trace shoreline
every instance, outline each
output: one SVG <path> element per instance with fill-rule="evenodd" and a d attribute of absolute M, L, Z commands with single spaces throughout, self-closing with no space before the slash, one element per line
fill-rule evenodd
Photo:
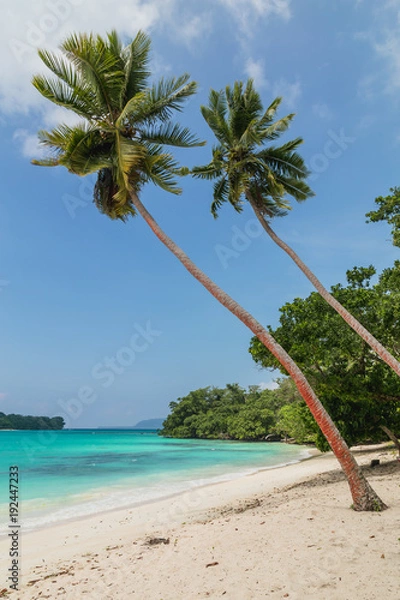
<path fill-rule="evenodd" d="M 314 446 L 298 445 L 302 450 L 302 457 L 269 466 L 255 466 L 251 467 L 239 466 L 234 470 L 224 473 L 207 477 L 177 480 L 164 492 L 157 491 L 151 486 L 147 488 L 138 486 L 142 493 L 151 492 L 147 497 L 140 499 L 127 499 L 126 493 L 135 482 L 130 480 L 124 493 L 120 492 L 120 496 L 115 498 L 115 505 L 110 505 L 110 495 L 106 494 L 105 490 L 113 490 L 113 485 L 108 487 L 94 488 L 86 491 L 85 494 L 94 494 L 91 499 L 73 503 L 67 505 L 67 511 L 77 510 L 76 514 L 65 516 L 65 509 L 55 506 L 50 506 L 49 510 L 43 509 L 33 511 L 25 517 L 25 527 L 22 521 L 21 526 L 25 531 L 25 535 L 39 531 L 79 521 L 83 521 L 92 517 L 97 517 L 118 511 L 134 509 L 143 506 L 172 499 L 195 489 L 216 485 L 254 475 L 260 472 L 277 469 L 285 468 L 290 465 L 294 465 L 309 459 L 316 455 L 321 454 Z M 7 524 L 5 527 L 0 529 L 0 542 L 7 538 Z M 90 505 L 104 505 L 99 507 L 87 510 Z M 4 509 L 8 510 L 8 504 L 3 504 Z"/>
<path fill-rule="evenodd" d="M 118 509 L 25 533 L 21 531 L 22 545 L 22 592 L 11 592 L 10 597 L 21 599 L 45 598 L 44 591 L 52 590 L 49 597 L 57 597 L 52 578 L 60 589 L 74 582 L 74 587 L 67 588 L 67 599 L 79 598 L 84 593 L 86 598 L 131 598 L 113 585 L 117 580 L 116 565 L 127 565 L 132 559 L 138 567 L 150 549 L 149 558 L 162 552 L 175 553 L 173 544 L 146 546 L 145 541 L 148 537 L 178 540 L 189 531 L 193 531 L 192 542 L 203 543 L 203 529 L 213 536 L 215 520 L 228 515 L 230 520 L 237 519 L 237 526 L 229 534 L 234 536 L 241 527 L 242 520 L 246 520 L 266 502 L 278 506 L 278 513 L 283 501 L 295 494 L 311 494 L 310 502 L 314 501 L 318 491 L 316 481 L 329 475 L 333 482 L 325 486 L 340 486 L 342 499 L 339 504 L 335 500 L 334 513 L 339 510 L 346 519 L 357 521 L 378 518 L 387 519 L 396 514 L 400 525 L 400 501 L 389 500 L 391 508 L 383 513 L 355 513 L 349 509 L 351 498 L 346 484 L 341 477 L 336 458 L 331 453 L 319 454 L 287 466 L 263 469 L 236 479 L 199 486 L 174 496 L 135 507 Z M 394 453 L 388 444 L 360 448 L 353 450 L 360 464 L 369 464 L 370 459 L 378 457 L 386 464 L 395 463 Z M 157 587 L 157 592 L 132 596 L 141 599 L 162 600 L 182 598 L 216 598 L 220 596 L 173 595 L 173 590 L 161 592 Z M 0 591 L 5 585 L 5 574 L 8 563 L 8 539 L 0 541 Z M 114 591 L 111 595 L 97 595 L 90 595 L 92 584 L 103 586 L 106 580 Z M 241 600 L 265 597 L 245 594 L 227 595 Z M 151 572 L 145 569 L 142 574 L 151 588 L 152 582 Z M 381 491 L 374 481 L 373 485 L 386 502 L 386 490 Z M 283 517 L 286 524 L 292 518 L 289 510 Z M 279 555 L 280 540 L 278 536 L 274 546 Z M 221 527 L 225 527 L 224 536 L 231 523 L 221 522 Z M 186 565 L 189 579 L 193 559 Z M 272 520 L 268 528 L 268 536 L 273 535 Z M 394 465 L 395 474 L 400 475 L 400 465 Z M 71 572 L 77 573 L 82 571 L 79 581 Z M 100 583 L 97 576 L 99 569 L 103 574 Z M 138 579 L 131 574 L 132 586 Z M 174 565 L 167 562 L 165 568 L 172 569 Z M 212 543 L 220 543 L 222 538 L 217 537 Z M 265 514 L 260 522 L 267 522 Z M 29 580 L 37 583 L 27 586 Z M 322 504 L 322 512 L 328 512 Z M 299 595 L 298 600 L 308 596 Z M 329 600 L 337 596 L 328 595 Z M 241 549 L 234 547 L 235 553 Z M 208 568 L 204 575 L 209 576 Z M 295 599 L 292 591 L 290 598 Z"/>

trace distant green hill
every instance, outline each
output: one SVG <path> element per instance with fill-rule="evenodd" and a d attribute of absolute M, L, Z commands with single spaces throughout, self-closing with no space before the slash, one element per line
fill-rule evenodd
<path fill-rule="evenodd" d="M 6 414 L 0 411 L 0 430 L 55 430 L 59 430 L 63 429 L 65 423 L 63 418 L 59 416 L 53 417 L 52 418 L 44 416 L 33 416 L 31 415 L 25 416 L 18 414 Z"/>

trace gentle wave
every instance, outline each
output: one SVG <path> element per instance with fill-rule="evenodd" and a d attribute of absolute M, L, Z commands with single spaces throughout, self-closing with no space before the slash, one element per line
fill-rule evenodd
<path fill-rule="evenodd" d="M 49 500 L 45 498 L 37 498 L 23 502 L 23 512 L 20 521 L 21 529 L 26 532 L 56 524 L 122 508 L 134 507 L 166 498 L 212 484 L 232 480 L 262 471 L 294 464 L 309 457 L 310 453 L 306 449 L 298 452 L 297 459 L 263 467 L 261 466 L 244 468 L 226 473 L 221 473 L 215 476 L 191 479 L 188 471 L 187 478 L 181 476 L 179 480 L 171 481 L 165 478 L 160 485 L 148 484 L 134 488 L 134 481 L 127 481 L 123 484 L 93 489 L 81 494 L 71 495 L 67 498 Z M 0 528 L 0 537 L 7 535 L 8 526 Z M 0 509 L 0 516 L 7 510 L 4 504 Z M 64 506 L 67 500 L 69 506 Z"/>

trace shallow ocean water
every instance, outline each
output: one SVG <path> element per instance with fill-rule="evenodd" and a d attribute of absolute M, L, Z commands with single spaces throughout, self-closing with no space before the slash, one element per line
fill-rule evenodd
<path fill-rule="evenodd" d="M 203 484 L 230 479 L 262 469 L 296 462 L 310 456 L 306 447 L 277 443 L 253 443 L 212 440 L 180 440 L 162 438 L 152 431 L 96 430 L 67 430 L 51 432 L 23 431 L 0 431 L 0 535 L 7 533 L 9 492 L 9 466 L 17 466 L 19 474 L 19 508 L 21 525 L 27 530 L 68 519 L 125 506 L 131 506 L 171 495 Z"/>

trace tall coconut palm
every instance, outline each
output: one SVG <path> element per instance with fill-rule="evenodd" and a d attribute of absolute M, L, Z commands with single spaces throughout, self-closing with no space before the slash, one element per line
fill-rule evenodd
<path fill-rule="evenodd" d="M 158 238 L 178 259 L 191 274 L 223 305 L 242 321 L 278 359 L 292 377 L 339 461 L 348 479 L 356 510 L 373 510 L 386 508 L 364 477 L 358 465 L 334 424 L 297 366 L 288 355 L 256 320 L 197 267 L 189 258 L 163 231 L 138 198 L 144 184 L 150 181 L 172 193 L 180 193 L 174 177 L 178 166 L 171 154 L 164 149 L 165 145 L 189 147 L 200 143 L 190 132 L 171 121 L 172 111 L 180 109 L 184 100 L 195 92 L 196 84 L 190 81 L 186 75 L 148 87 L 148 56 L 151 40 L 141 31 L 128 47 L 123 47 L 116 33 L 112 32 L 105 39 L 91 35 L 73 35 L 61 45 L 62 56 L 42 50 L 40 56 L 47 67 L 56 75 L 56 80 L 37 75 L 32 82 L 42 95 L 58 105 L 69 108 L 83 119 L 75 128 L 62 125 L 49 132 L 40 131 L 40 142 L 52 152 L 49 158 L 32 162 L 46 166 L 63 165 L 71 172 L 81 176 L 96 172 L 98 176 L 94 191 L 94 200 L 100 211 L 113 219 L 123 219 L 136 214 L 141 215 Z"/>
<path fill-rule="evenodd" d="M 264 144 L 276 141 L 282 133 L 286 132 L 294 116 L 290 114 L 278 120 L 274 120 L 281 100 L 278 96 L 265 111 L 261 99 L 250 78 L 245 87 L 242 82 L 236 82 L 233 87 L 228 86 L 222 91 L 211 90 L 209 97 L 209 105 L 201 107 L 202 114 L 218 141 L 212 152 L 212 159 L 209 164 L 193 168 L 191 172 L 197 178 L 215 180 L 211 211 L 215 217 L 222 204 L 228 201 L 238 213 L 242 210 L 244 198 L 249 202 L 263 228 L 273 241 L 289 255 L 321 295 L 387 364 L 400 376 L 400 363 L 372 334 L 335 299 L 289 245 L 279 238 L 269 223 L 275 217 L 286 215 L 290 208 L 289 195 L 297 201 L 303 201 L 314 194 L 305 181 L 309 173 L 297 149 L 303 141 L 300 137 L 278 146 Z"/>

